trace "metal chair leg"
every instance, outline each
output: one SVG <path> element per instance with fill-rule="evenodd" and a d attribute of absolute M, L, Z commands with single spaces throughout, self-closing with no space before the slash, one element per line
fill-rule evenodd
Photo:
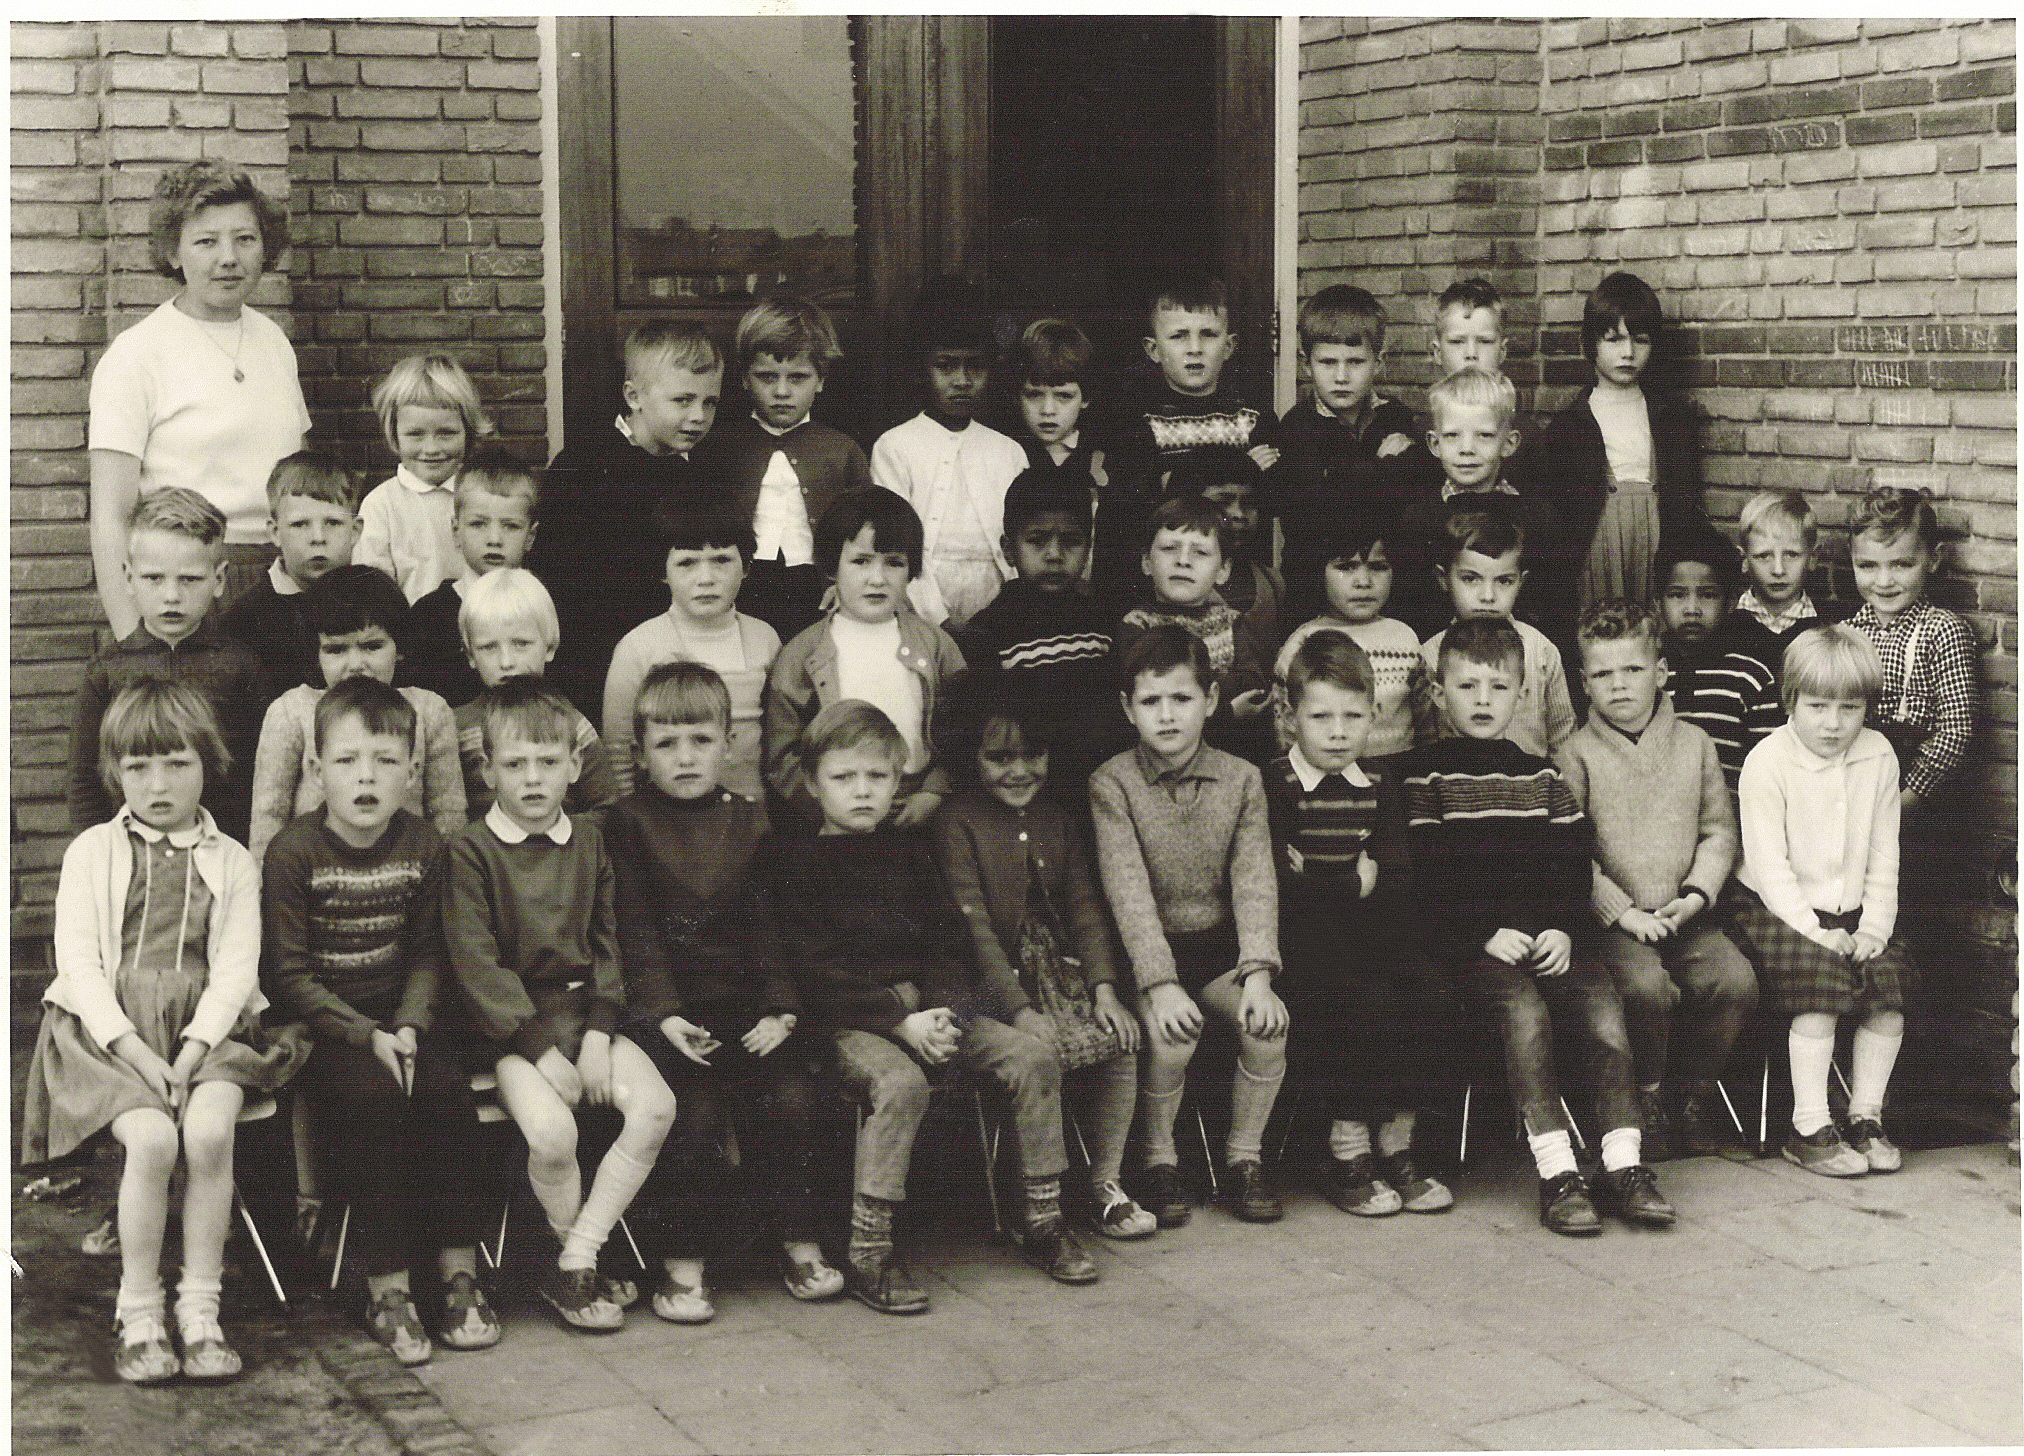
<path fill-rule="evenodd" d="M 1217 1171 L 1217 1166 L 1206 1130 L 1206 1121 L 1198 1106 L 1195 1110 L 1195 1118 L 1207 1168 L 1212 1196 L 1220 1196 L 1220 1182 Z"/>
<path fill-rule="evenodd" d="M 342 1215 L 329 1283 L 329 1288 L 333 1293 L 338 1289 L 342 1270 L 351 1211 L 351 1204 L 347 1201 Z"/>
<path fill-rule="evenodd" d="M 511 1204 L 510 1196 L 502 1201 L 498 1230 L 495 1242 L 496 1247 L 488 1250 L 482 1238 L 479 1242 L 479 1250 L 492 1270 L 496 1272 L 502 1268 L 505 1254 L 505 1243 Z"/>
<path fill-rule="evenodd" d="M 638 1267 L 644 1272 L 648 1271 L 648 1266 L 625 1218 L 622 1215 L 618 1221 L 618 1227 L 624 1235 L 633 1257 Z"/>
<path fill-rule="evenodd" d="M 1465 1088 L 1461 1119 L 1461 1130 L 1458 1157 L 1458 1166 L 1466 1164 L 1473 1089 L 1473 1084 L 1466 1084 Z"/>
<path fill-rule="evenodd" d="M 1586 1150 L 1587 1144 L 1564 1098 L 1558 1099 L 1564 1117 L 1567 1122 L 1576 1149 Z"/>
<path fill-rule="evenodd" d="M 1771 1054 L 1767 1053 L 1764 1060 L 1760 1083 L 1758 1148 L 1760 1152 L 1764 1151 L 1768 1143 L 1768 1094 L 1771 1063 Z"/>
<path fill-rule="evenodd" d="M 1717 1079 L 1716 1086 L 1737 1134 L 1740 1139 L 1746 1136 L 1744 1126 L 1730 1097 L 1721 1081 Z"/>
<path fill-rule="evenodd" d="M 233 1194 L 241 1217 L 263 1266 L 278 1303 L 286 1309 L 289 1303 L 287 1295 L 248 1206 L 235 1181 L 233 1187 Z"/>
<path fill-rule="evenodd" d="M 989 1129 L 982 1101 L 981 1090 L 973 1087 L 973 1105 L 979 1137 L 980 1152 L 984 1162 L 984 1175 L 994 1235 L 1002 1236 L 1005 1232 L 1000 1210 L 996 1183 L 996 1146 Z"/>

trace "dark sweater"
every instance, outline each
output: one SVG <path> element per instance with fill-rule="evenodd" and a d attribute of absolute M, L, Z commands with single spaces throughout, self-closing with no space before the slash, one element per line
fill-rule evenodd
<path fill-rule="evenodd" d="M 1505 739 L 1484 740 L 1456 737 L 1425 745 L 1404 756 L 1402 765 L 1416 896 L 1431 947 L 1452 962 L 1473 961 L 1500 928 L 1533 935 L 1550 928 L 1570 933 L 1588 921 L 1591 894 L 1593 829 L 1557 769 Z"/>
<path fill-rule="evenodd" d="M 967 788 L 945 803 L 930 826 L 943 879 L 969 929 L 975 965 L 996 1003 L 996 1014 L 1005 1020 L 1031 1005 L 1035 989 L 1021 979 L 1018 957 L 1019 934 L 1036 878 L 1068 937 L 1062 953 L 1078 958 L 1090 986 L 1117 981 L 1106 913 L 1089 852 L 1076 825 L 1061 807 L 1041 799 L 1024 811 L 1011 808 L 981 788 Z"/>
<path fill-rule="evenodd" d="M 1378 397 L 1359 428 L 1319 409 L 1311 398 L 1303 398 L 1281 418 L 1278 443 L 1283 454 L 1269 477 L 1285 538 L 1281 561 L 1287 589 L 1290 621 L 1303 621 L 1322 610 L 1326 600 L 1321 573 L 1335 553 L 1344 518 L 1354 515 L 1377 521 L 1380 535 L 1412 496 L 1399 455 L 1379 458 L 1377 452 L 1387 438 L 1399 433 L 1416 442 L 1422 433 L 1411 411 L 1397 401 Z"/>
<path fill-rule="evenodd" d="M 544 1018 L 537 1018 L 535 997 L 559 993 L 572 983 L 589 983 L 591 1004 L 586 1029 L 611 1032 L 618 1023 L 624 997 L 615 926 L 612 871 L 597 824 L 589 818 L 573 818 L 569 844 L 559 845 L 543 834 L 509 845 L 483 820 L 470 824 L 449 846 L 443 917 L 451 968 L 473 1014 L 474 1028 L 502 1054 L 513 1051 L 534 1062 L 555 1042 Z"/>
<path fill-rule="evenodd" d="M 975 1002 L 966 968 L 967 937 L 947 894 L 924 833 L 884 829 L 865 835 L 784 831 L 776 833 L 762 852 L 773 873 L 771 895 L 782 940 L 804 1004 L 825 1025 L 890 1035 L 911 1011 Z M 900 986 L 912 985 L 914 996 L 904 999 Z"/>
<path fill-rule="evenodd" d="M 367 1046 L 374 1030 L 429 1029 L 434 1017 L 443 974 L 442 899 L 444 840 L 430 824 L 398 808 L 376 845 L 360 850 L 331 832 L 321 808 L 291 820 L 269 845 L 262 875 L 262 987 L 281 1013 L 307 1022 L 315 1037 Z"/>
<path fill-rule="evenodd" d="M 753 523 L 764 477 L 774 452 L 784 453 L 797 476 L 811 529 L 835 498 L 872 484 L 864 450 L 846 434 L 811 417 L 781 435 L 774 435 L 748 414 L 721 421 L 694 453 L 697 477 L 727 487 L 742 519 Z"/>
<path fill-rule="evenodd" d="M 232 766 L 222 782 L 205 783 L 202 801 L 225 835 L 244 844 L 249 828 L 252 769 L 268 697 L 267 679 L 253 650 L 226 636 L 208 619 L 179 644 L 171 645 L 153 636 L 144 626 L 94 655 L 87 664 L 76 695 L 71 743 L 68 806 L 72 827 L 79 831 L 110 819 L 119 806 L 100 777 L 100 731 L 106 708 L 120 691 L 146 678 L 166 678 L 190 684 L 207 697 L 217 716 Z"/>
<path fill-rule="evenodd" d="M 675 1014 L 718 1012 L 754 1016 L 799 1012 L 800 1003 L 754 863 L 770 825 L 761 802 L 725 790 L 693 801 L 677 800 L 647 782 L 610 809 L 604 828 L 614 876 L 615 908 L 629 1019 L 657 1022 Z"/>
<path fill-rule="evenodd" d="M 1452 601 L 1436 576 L 1449 518 L 1460 512 L 1504 513 L 1520 527 L 1525 537 L 1520 564 L 1529 576 L 1518 600 L 1516 616 L 1540 629 L 1563 650 L 1572 642 L 1578 562 L 1571 557 L 1568 534 L 1551 504 L 1535 495 L 1493 489 L 1479 492 L 1457 491 L 1443 501 L 1441 486 L 1405 505 L 1398 518 L 1400 543 L 1389 555 L 1394 567 L 1394 586 L 1387 613 L 1406 622 L 1424 639 L 1449 624 L 1455 614 Z"/>
<path fill-rule="evenodd" d="M 1743 761 L 1753 747 L 1784 721 L 1775 667 L 1782 654 L 1771 632 L 1748 614 L 1732 612 L 1713 633 L 1696 645 L 1668 639 L 1665 650 L 1672 704 L 1678 717 L 1701 728 L 1714 741 L 1725 780 L 1732 793 L 1737 787 Z"/>
<path fill-rule="evenodd" d="M 678 454 L 654 455 L 636 446 L 610 424 L 564 446 L 550 463 L 543 479 L 541 524 L 526 563 L 554 596 L 561 628 L 561 649 L 549 672 L 551 683 L 593 721 L 601 714 L 603 684 L 612 651 L 625 633 L 668 607 L 664 548 L 654 522 L 656 510 L 669 501 L 676 487 L 696 478 L 688 459 Z"/>
<path fill-rule="evenodd" d="M 1097 763 L 1130 745 L 1130 728 L 1117 709 L 1112 657 L 1112 630 L 1116 620 L 1103 603 L 1082 592 L 1043 592 L 1023 578 L 1016 578 L 962 628 L 957 642 L 973 673 L 1001 672 L 1011 677 L 1004 687 L 1034 706 L 1055 737 L 1052 745 L 1057 762 L 1049 782 L 1063 802 L 1086 802 L 1083 784 Z M 1074 774 L 1081 779 L 1071 785 L 1065 778 Z"/>
<path fill-rule="evenodd" d="M 453 580 L 447 580 L 412 604 L 403 634 L 399 682 L 433 691 L 451 705 L 471 702 L 482 689 L 481 680 L 469 664 L 458 622 L 463 600 Z"/>
<path fill-rule="evenodd" d="M 1398 956 L 1407 927 L 1402 912 L 1410 896 L 1403 793 L 1396 779 L 1367 761 L 1359 765 L 1370 780 L 1369 787 L 1353 785 L 1336 773 L 1326 774 L 1311 792 L 1303 787 L 1288 755 L 1282 754 L 1263 770 L 1279 895 L 1282 949 L 1292 984 L 1323 987 L 1355 963 Z M 1379 871 L 1370 896 L 1362 896 L 1358 864 L 1367 856 Z"/>
<path fill-rule="evenodd" d="M 259 661 L 266 681 L 266 691 L 274 697 L 297 685 L 324 686 L 317 635 L 309 629 L 300 592 L 284 595 L 276 590 L 270 576 L 265 573 L 218 618 L 220 633 L 249 647 Z"/>
<path fill-rule="evenodd" d="M 1553 418 L 1536 449 L 1524 453 L 1525 469 L 1513 472 L 1515 484 L 1553 505 L 1570 539 L 1569 550 L 1584 563 L 1607 498 L 1610 478 L 1605 440 L 1589 405 L 1593 383 Z M 1662 532 L 1692 525 L 1707 529 L 1701 505 L 1700 419 L 1686 398 L 1667 392 L 1647 389 L 1644 394 L 1652 441 L 1653 487 L 1659 501 Z"/>

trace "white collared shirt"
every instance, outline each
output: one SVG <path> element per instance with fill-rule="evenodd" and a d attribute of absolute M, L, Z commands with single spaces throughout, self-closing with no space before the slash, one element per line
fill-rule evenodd
<path fill-rule="evenodd" d="M 778 559 L 789 568 L 814 562 L 812 529 L 798 474 L 784 451 L 777 449 L 771 455 L 762 479 L 753 522 L 756 545 L 754 559 L 764 561 Z M 773 428 L 755 412 L 752 418 L 761 429 L 777 439 L 790 432 Z"/>
<path fill-rule="evenodd" d="M 303 589 L 285 569 L 282 560 L 278 557 L 271 562 L 267 572 L 271 584 L 278 595 L 289 596 L 300 594 Z"/>
<path fill-rule="evenodd" d="M 484 817 L 485 824 L 505 844 L 520 844 L 532 837 L 533 833 L 513 819 L 496 800 Z M 574 833 L 571 817 L 565 812 L 558 814 L 555 822 L 541 833 L 558 846 L 567 845 Z"/>
<path fill-rule="evenodd" d="M 1372 783 L 1354 760 L 1345 769 L 1334 771 L 1322 770 L 1308 761 L 1297 743 L 1290 747 L 1288 755 L 1290 764 L 1305 793 L 1310 793 L 1332 772 L 1356 788 L 1370 788 Z"/>
<path fill-rule="evenodd" d="M 461 578 L 469 571 L 453 535 L 455 476 L 436 486 L 425 482 L 401 465 L 393 476 L 369 492 L 360 508 L 361 527 L 352 562 L 377 567 L 394 578 L 411 604 L 439 587 L 443 581 Z"/>

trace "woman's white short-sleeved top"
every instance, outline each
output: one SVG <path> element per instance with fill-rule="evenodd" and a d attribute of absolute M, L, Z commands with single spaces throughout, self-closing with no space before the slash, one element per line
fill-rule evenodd
<path fill-rule="evenodd" d="M 268 539 L 266 485 L 275 462 L 300 449 L 311 423 L 299 382 L 295 352 L 279 326 L 249 306 L 233 324 L 204 323 L 183 313 L 170 300 L 113 340 L 91 376 L 88 447 L 133 455 L 141 461 L 141 493 L 175 485 L 193 489 L 227 515 L 229 543 L 262 543 Z"/>

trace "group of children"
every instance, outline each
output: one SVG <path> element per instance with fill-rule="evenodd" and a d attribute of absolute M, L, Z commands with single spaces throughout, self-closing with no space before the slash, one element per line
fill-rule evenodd
<path fill-rule="evenodd" d="M 713 428 L 724 362 L 700 330 L 650 323 L 627 342 L 624 414 L 539 475 L 494 445 L 472 384 L 448 358 L 404 360 L 374 395 L 400 471 L 360 501 L 346 472 L 306 451 L 274 469 L 270 579 L 214 623 L 224 521 L 188 491 L 150 494 L 134 510 L 127 571 L 143 625 L 92 661 L 80 694 L 52 985 L 23 1120 L 28 1158 L 62 1157 L 105 1129 L 123 1146 L 115 1368 L 135 1382 L 237 1372 L 216 1316 L 235 1120 L 244 1096 L 294 1083 L 350 1217 L 372 1332 L 407 1363 L 500 1338 L 476 1265 L 473 1074 L 486 1074 L 527 1144 L 527 1180 L 553 1235 L 538 1293 L 571 1327 L 616 1329 L 641 1290 L 597 1264 L 628 1208 L 662 1261 L 651 1309 L 676 1323 L 713 1317 L 708 1268 L 731 1214 L 727 1138 L 770 1220 L 788 1292 L 913 1314 L 930 1302 L 893 1244 L 915 1137 L 933 1093 L 961 1071 L 1008 1103 L 1023 1180 L 1022 1248 L 1057 1281 L 1098 1277 L 1064 1207 L 1064 1101 L 1086 1134 L 1087 1180 L 1068 1200 L 1102 1236 L 1140 1239 L 1191 1217 L 1173 1134 L 1191 1060 L 1212 1023 L 1235 1041 L 1221 1185 L 1237 1218 L 1280 1218 L 1261 1142 L 1286 1077 L 1328 1109 L 1326 1196 L 1349 1214 L 1438 1213 L 1454 1196 L 1413 1151 L 1417 1118 L 1456 1089 L 1464 1025 L 1499 1047 L 1540 1177 L 1540 1220 L 1563 1235 L 1675 1221 L 1650 1163 L 1720 1142 L 1710 1095 L 1762 987 L 1790 1023 L 1794 1163 L 1835 1177 L 1899 1166 L 1880 1119 L 1913 969 L 1897 930 L 1899 830 L 1962 763 L 1975 718 L 1973 632 L 1923 595 L 1940 543 L 1931 503 L 1901 490 L 1865 495 L 1849 529 L 1859 612 L 1826 626 L 1807 591 L 1817 532 L 1802 496 L 1768 491 L 1749 502 L 1733 547 L 1700 514 L 1690 415 L 1643 382 L 1661 317 L 1650 288 L 1618 273 L 1591 296 L 1582 330 L 1597 382 L 1521 451 L 1495 290 L 1469 279 L 1440 298 L 1428 427 L 1378 392 L 1385 319 L 1361 289 L 1323 289 L 1299 317 L 1310 395 L 1275 423 L 1222 383 L 1235 340 L 1214 281 L 1184 281 L 1154 300 L 1145 347 L 1158 378 L 1099 423 L 1089 339 L 1059 319 L 1025 329 L 1013 373 L 1023 441 L 987 426 L 993 331 L 954 291 L 929 299 L 918 341 L 927 407 L 864 451 L 810 414 L 840 349 L 820 308 L 782 297 L 752 309 L 735 341 L 750 416 Z M 860 1104 L 845 1257 L 829 1262 L 818 1175 L 825 1085 Z M 1595 1099 L 1600 1170 L 1583 1172 L 1555 1074 L 1555 1039 L 1576 1045 Z M 189 1166 L 173 1345 L 159 1267 L 169 1176 Z M 1826 1103 L 1837 1017 L 1858 1015 L 1845 1122 Z M 619 1130 L 583 1185 L 577 1109 L 611 1107 Z M 425 1296 L 406 1265 L 411 1248 L 437 1249 L 440 1279 Z"/>

